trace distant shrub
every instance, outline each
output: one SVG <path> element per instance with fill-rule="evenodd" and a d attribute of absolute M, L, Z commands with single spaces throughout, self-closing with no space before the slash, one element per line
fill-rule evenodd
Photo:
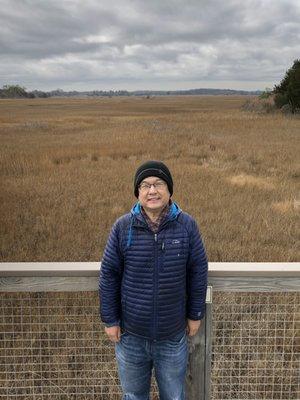
<path fill-rule="evenodd" d="M 50 96 L 50 94 L 46 92 L 35 90 L 31 92 L 27 92 L 25 87 L 23 87 L 19 85 L 4 85 L 0 91 L 0 98 L 46 98 Z"/>
<path fill-rule="evenodd" d="M 259 96 L 259 99 L 268 99 L 271 95 L 272 97 L 272 90 L 270 88 L 266 88 Z"/>
<path fill-rule="evenodd" d="M 287 115 L 292 113 L 292 109 L 290 105 L 291 104 L 284 104 L 280 109 L 280 110 L 283 114 Z"/>
<path fill-rule="evenodd" d="M 270 96 L 266 99 L 260 97 L 256 97 L 253 99 L 248 99 L 241 108 L 245 111 L 247 111 L 261 113 L 271 113 L 277 110 L 274 104 L 274 100 L 273 96 Z"/>
<path fill-rule="evenodd" d="M 4 85 L 1 90 L 0 93 L 1 98 L 25 98 L 29 97 L 28 93 L 26 92 L 26 88 L 19 85 Z"/>

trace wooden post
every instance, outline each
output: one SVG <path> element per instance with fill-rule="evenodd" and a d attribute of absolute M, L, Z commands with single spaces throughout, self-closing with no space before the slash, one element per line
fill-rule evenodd
<path fill-rule="evenodd" d="M 193 337 L 188 339 L 189 357 L 188 362 L 188 366 L 186 378 L 186 395 L 188 400 L 204 400 L 205 370 L 204 366 L 205 362 L 205 337 L 206 315 L 202 321 L 200 329 L 198 333 Z"/>
<path fill-rule="evenodd" d="M 211 354 L 211 324 L 212 320 L 211 315 L 212 287 L 208 285 L 206 300 L 206 311 L 199 330 L 197 334 L 193 337 L 188 339 L 189 349 L 189 357 L 187 374 L 186 379 L 186 394 L 188 400 L 210 400 L 210 386 Z"/>
<path fill-rule="evenodd" d="M 212 313 L 212 286 L 209 286 L 210 290 L 210 299 L 206 301 L 206 313 L 205 336 L 205 389 L 204 400 L 211 400 L 211 363 L 212 341 L 212 322 L 213 318 Z"/>

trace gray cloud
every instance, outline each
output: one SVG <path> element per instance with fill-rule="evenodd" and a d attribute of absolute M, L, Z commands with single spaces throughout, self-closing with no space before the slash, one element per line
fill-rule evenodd
<path fill-rule="evenodd" d="M 300 6 L 298 0 L 256 0 L 244 2 L 233 0 L 225 2 L 218 0 L 185 1 L 181 0 L 146 1 L 72 1 L 2 0 L 0 16 L 0 84 L 17 83 L 33 88 L 49 89 L 58 87 L 80 89 L 155 88 L 170 89 L 196 87 L 229 87 L 250 89 L 263 88 L 278 82 L 293 60 L 300 57 Z"/>

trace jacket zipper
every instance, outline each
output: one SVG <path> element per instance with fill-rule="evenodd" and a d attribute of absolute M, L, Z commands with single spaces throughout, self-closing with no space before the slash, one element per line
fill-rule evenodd
<path fill-rule="evenodd" d="M 155 248 L 154 250 L 155 252 L 154 274 L 154 326 L 153 339 L 156 340 L 157 334 L 158 317 L 157 314 L 157 305 L 158 299 L 157 301 L 158 293 L 157 295 L 158 285 L 158 260 L 157 241 L 157 233 L 154 234 L 154 238 L 155 244 L 154 242 Z"/>
<path fill-rule="evenodd" d="M 155 342 L 157 337 L 158 321 L 157 309 L 158 297 L 158 292 L 157 294 L 158 288 L 158 248 L 157 241 L 158 233 L 155 233 L 154 236 L 154 289 L 153 310 L 154 322 L 153 339 Z M 171 220 L 168 220 L 163 223 L 159 228 L 158 232 L 160 232 L 169 222 L 174 221 L 172 220 L 176 218 L 172 218 Z M 148 225 L 143 223 L 143 225 L 138 225 L 135 227 L 139 228 L 144 229 L 151 231 L 151 229 L 147 226 Z M 161 248 L 163 252 L 164 250 L 165 244 L 164 245 L 164 241 Z M 135 226 L 135 224 L 132 225 Z"/>

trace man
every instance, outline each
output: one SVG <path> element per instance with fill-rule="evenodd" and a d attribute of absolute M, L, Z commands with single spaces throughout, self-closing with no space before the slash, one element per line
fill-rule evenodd
<path fill-rule="evenodd" d="M 105 331 L 111 341 L 115 343 L 115 349 L 123 395 L 123 399 L 134 400 L 148 400 L 149 396 L 152 367 L 154 370 L 161 400 L 185 399 L 185 378 L 188 356 L 187 335 L 194 336 L 197 332 L 205 312 L 205 301 L 207 285 L 207 259 L 203 243 L 195 220 L 188 214 L 182 211 L 176 203 L 171 200 L 173 192 L 173 180 L 168 167 L 160 161 L 148 161 L 137 169 L 134 179 L 134 193 L 138 200 L 129 213 L 122 216 L 113 225 L 104 253 L 101 265 L 99 286 L 101 318 L 105 325 Z"/>

